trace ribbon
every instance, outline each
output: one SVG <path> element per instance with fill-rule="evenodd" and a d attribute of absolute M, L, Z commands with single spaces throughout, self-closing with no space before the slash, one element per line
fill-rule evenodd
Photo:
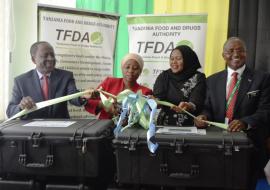
<path fill-rule="evenodd" d="M 150 151 L 150 152 L 154 153 L 158 147 L 158 145 L 155 138 L 155 131 L 156 133 L 154 122 L 155 115 L 156 113 L 157 105 L 156 101 L 153 100 L 153 99 L 149 99 L 148 98 L 147 103 L 151 109 L 152 111 L 150 113 L 149 130 L 147 132 L 147 140 L 148 148 Z"/>
<path fill-rule="evenodd" d="M 214 122 L 210 121 L 202 120 L 203 121 L 209 125 L 224 129 L 228 129 L 228 125 L 223 123 Z M 165 101 L 161 101 L 157 100 L 157 103 L 161 105 L 171 107 L 176 106 L 173 104 Z M 194 119 L 196 119 L 196 116 L 195 116 L 189 112 L 183 109 L 180 109 Z"/>
<path fill-rule="evenodd" d="M 61 97 L 40 102 L 36 103 L 36 106 L 30 109 L 24 109 L 10 118 L 5 121 L 6 122 L 7 122 L 14 119 L 30 113 L 36 111 L 45 107 L 60 103 L 66 101 L 76 98 L 80 97 L 81 96 L 92 92 L 92 90 L 85 90 L 85 91 L 72 94 Z"/>
<path fill-rule="evenodd" d="M 213 122 L 211 121 L 201 120 L 207 123 L 208 125 L 213 126 L 227 130 L 228 129 L 228 125 L 223 123 Z M 155 100 L 157 104 L 170 107 L 177 106 L 169 102 L 165 101 Z M 135 93 L 130 90 L 126 90 L 122 91 L 119 95 L 120 98 L 121 96 L 121 99 L 119 99 L 119 103 L 123 98 L 124 97 L 129 95 L 127 94 Z M 118 103 L 118 96 L 113 95 L 107 92 L 101 90 L 100 92 L 105 94 L 109 96 L 109 97 L 116 98 Z M 185 110 L 182 109 L 182 111 L 186 113 L 188 115 L 194 119 L 196 119 L 196 116 L 195 116 L 189 112 Z M 142 120 L 143 126 L 148 126 L 143 124 L 147 122 L 146 121 L 145 122 L 143 118 Z"/>
<path fill-rule="evenodd" d="M 153 99 L 149 99 L 143 96 L 142 95 L 140 91 L 136 94 L 132 92 L 132 93 L 125 97 L 123 101 L 122 102 L 122 111 L 118 120 L 116 127 L 114 131 L 115 136 L 116 136 L 121 132 L 127 128 L 132 126 L 137 123 L 139 123 L 143 128 L 148 129 L 147 134 L 147 145 L 150 152 L 154 153 L 158 147 L 158 145 L 155 139 L 155 132 L 154 117 L 156 113 L 157 104 Z M 128 121 L 127 125 L 123 128 L 122 127 L 124 121 L 127 116 L 128 113 Z"/>

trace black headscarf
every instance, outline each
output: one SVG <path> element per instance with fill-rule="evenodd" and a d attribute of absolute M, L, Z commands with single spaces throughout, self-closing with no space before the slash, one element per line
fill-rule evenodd
<path fill-rule="evenodd" d="M 175 50 L 179 50 L 182 54 L 184 66 L 183 65 L 183 70 L 177 73 L 173 73 L 171 69 L 168 70 L 169 77 L 177 82 L 186 80 L 193 76 L 201 66 L 197 55 L 189 46 L 185 45 L 181 45 L 174 48 L 171 53 L 170 56 L 171 57 L 172 52 Z"/>

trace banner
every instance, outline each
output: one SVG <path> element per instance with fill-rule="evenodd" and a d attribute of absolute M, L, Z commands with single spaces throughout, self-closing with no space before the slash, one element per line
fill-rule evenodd
<path fill-rule="evenodd" d="M 114 53 L 119 16 L 87 11 L 81 11 L 74 9 L 67 9 L 51 7 L 38 6 L 38 35 L 39 41 L 48 41 L 54 48 L 57 61 L 56 67 L 73 72 L 76 83 L 78 89 L 82 91 L 91 87 L 94 88 L 108 76 L 113 76 Z M 83 107 L 77 107 L 69 105 L 69 112 L 72 118 L 87 118 L 91 115 L 85 111 Z"/>
<path fill-rule="evenodd" d="M 207 21 L 207 14 L 186 14 L 184 15 L 128 15 L 127 17 L 129 37 L 129 52 L 138 53 L 143 57 L 145 63 L 143 71 L 138 81 L 139 83 L 148 87 L 152 88 L 157 76 L 164 70 L 169 69 L 169 57 L 172 50 L 179 45 L 188 45 L 196 52 L 203 68 L 204 64 Z"/>

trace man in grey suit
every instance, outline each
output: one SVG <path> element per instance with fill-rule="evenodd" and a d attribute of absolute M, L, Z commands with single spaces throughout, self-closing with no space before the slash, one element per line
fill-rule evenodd
<path fill-rule="evenodd" d="M 201 114 L 194 121 L 196 126 L 200 128 L 208 126 L 203 120 L 207 120 L 224 123 L 224 122 L 228 124 L 228 131 L 233 132 L 242 131 L 240 130 L 246 131 L 249 137 L 253 140 L 254 144 L 258 151 L 252 160 L 255 165 L 253 166 L 253 170 L 258 172 L 253 179 L 255 179 L 262 174 L 262 169 L 268 159 L 265 144 L 269 134 L 270 97 L 270 74 L 259 71 L 255 71 L 249 68 L 245 65 L 246 55 L 246 45 L 239 37 L 230 37 L 225 43 L 223 47 L 223 53 L 222 55 L 228 68 L 207 78 L 207 92 L 204 109 Z M 236 81 L 231 85 L 234 77 Z"/>
<path fill-rule="evenodd" d="M 34 106 L 36 102 L 40 102 L 49 99 L 51 99 L 71 94 L 78 92 L 72 72 L 67 71 L 55 68 L 56 61 L 53 47 L 49 43 L 44 41 L 34 43 L 31 47 L 30 52 L 32 61 L 36 66 L 36 68 L 19 76 L 15 78 L 11 101 L 10 101 L 6 111 L 7 116 L 11 117 L 25 108 L 30 109 Z M 69 118 L 69 115 L 67 107 L 67 102 L 63 102 L 36 111 L 26 115 L 20 119 L 45 118 Z M 84 105 L 86 101 L 85 99 L 80 97 L 80 98 L 70 100 L 71 104 L 78 106 Z"/>

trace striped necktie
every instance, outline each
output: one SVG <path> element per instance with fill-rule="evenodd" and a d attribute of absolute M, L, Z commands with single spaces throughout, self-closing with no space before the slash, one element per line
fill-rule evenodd
<path fill-rule="evenodd" d="M 226 100 L 231 102 L 227 102 L 227 105 L 226 116 L 229 120 L 229 124 L 232 121 L 234 108 L 237 97 L 238 92 L 238 88 L 234 90 L 235 87 L 237 82 L 237 77 L 238 73 L 237 72 L 233 72 L 235 73 L 232 73 L 232 77 L 231 82 L 229 86 L 229 89 Z"/>

